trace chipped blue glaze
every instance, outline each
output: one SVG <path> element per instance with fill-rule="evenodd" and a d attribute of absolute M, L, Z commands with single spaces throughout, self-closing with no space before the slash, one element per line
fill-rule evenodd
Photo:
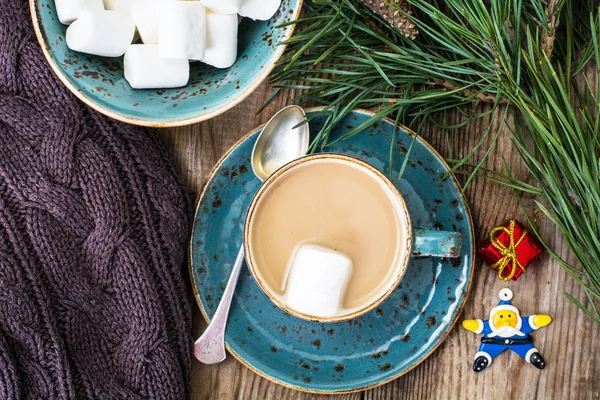
<path fill-rule="evenodd" d="M 455 259 L 413 258 L 399 287 L 379 307 L 353 320 L 337 323 L 315 323 L 293 317 L 274 305 L 260 289 L 246 267 L 242 272 L 232 306 L 226 336 L 227 347 L 237 358 L 256 372 L 278 383 L 301 390 L 330 393 L 360 390 L 394 379 L 423 361 L 442 341 L 457 319 L 472 281 L 474 240 L 470 214 L 457 184 L 452 179 L 440 180 L 449 168 L 424 141 L 418 139 L 414 144 L 404 176 L 397 185 L 407 204 L 414 224 L 421 227 L 460 232 L 463 238 L 462 257 Z M 250 156 L 258 130 L 237 145 L 215 169 L 198 201 L 190 250 L 190 271 L 201 310 L 210 317 L 214 314 L 242 240 L 242 229 L 247 208 L 260 183 L 251 171 Z M 345 154 L 365 160 L 386 173 L 393 130 L 393 122 L 382 120 L 361 134 L 328 147 L 325 151 Z M 394 180 L 413 137 L 407 131 L 396 132 Z M 366 112 L 352 112 L 331 133 L 332 139 L 364 121 L 371 115 Z M 316 132 L 325 119 L 321 117 L 312 120 L 312 131 Z"/>
<path fill-rule="evenodd" d="M 54 0 L 30 0 L 33 21 L 39 41 L 50 64 L 61 79 L 80 99 L 93 108 L 109 116 L 132 124 L 159 127 L 186 125 L 211 118 L 233 107 L 249 95 L 267 76 L 283 52 L 284 47 L 276 45 L 290 37 L 294 29 L 292 25 L 281 28 L 275 27 L 297 18 L 303 0 L 283 0 L 280 9 L 270 21 L 253 21 L 245 18 L 239 26 L 239 40 L 238 59 L 232 68 L 221 70 L 199 63 L 191 63 L 190 83 L 185 88 L 154 90 L 133 90 L 123 76 L 122 58 L 107 58 L 87 55 L 69 50 L 66 45 L 65 37 L 66 27 L 59 22 L 55 9 Z"/>

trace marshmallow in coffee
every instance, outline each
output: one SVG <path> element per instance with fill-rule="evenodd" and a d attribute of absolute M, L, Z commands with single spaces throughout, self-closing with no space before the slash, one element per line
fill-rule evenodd
<path fill-rule="evenodd" d="M 337 315 L 342 307 L 347 288 L 353 273 L 353 264 L 351 259 L 343 253 L 330 248 L 314 244 L 301 244 L 293 255 L 285 285 L 284 300 L 289 307 L 301 313 L 319 317 L 333 317 Z"/>

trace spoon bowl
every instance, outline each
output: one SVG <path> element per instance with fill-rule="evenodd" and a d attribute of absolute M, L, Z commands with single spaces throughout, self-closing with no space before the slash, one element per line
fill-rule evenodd
<path fill-rule="evenodd" d="M 308 149 L 309 135 L 308 123 L 305 123 L 305 115 L 304 111 L 300 106 L 292 105 L 284 108 L 274 115 L 271 119 L 265 126 L 256 142 L 252 152 L 251 163 L 254 174 L 263 182 L 275 171 L 286 164 L 304 155 Z"/>

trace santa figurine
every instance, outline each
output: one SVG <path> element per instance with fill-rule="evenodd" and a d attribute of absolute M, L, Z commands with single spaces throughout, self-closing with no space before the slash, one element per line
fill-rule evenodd
<path fill-rule="evenodd" d="M 499 292 L 500 301 L 498 305 L 491 310 L 489 320 L 483 321 L 479 319 L 475 320 L 465 320 L 462 324 L 465 329 L 477 333 L 483 333 L 479 349 L 475 356 L 473 367 L 475 372 L 480 372 L 489 366 L 494 358 L 507 349 L 514 351 L 528 362 L 539 369 L 545 368 L 545 362 L 538 350 L 534 347 L 530 333 L 551 323 L 552 319 L 549 315 L 538 314 L 522 318 L 517 308 L 510 303 L 514 293 L 509 289 L 505 288 Z"/>

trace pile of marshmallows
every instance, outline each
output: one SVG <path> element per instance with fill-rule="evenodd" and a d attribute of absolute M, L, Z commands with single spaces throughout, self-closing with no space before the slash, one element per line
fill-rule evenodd
<path fill-rule="evenodd" d="M 124 55 L 124 76 L 134 89 L 153 89 L 181 87 L 188 84 L 190 70 L 189 61 L 199 61 L 217 68 L 228 68 L 233 65 L 237 57 L 238 15 L 256 20 L 269 20 L 280 6 L 281 0 L 202 0 L 196 1 L 174 0 L 55 0 L 57 13 L 61 23 L 69 25 L 66 35 L 67 46 L 72 50 L 105 57 L 119 57 Z M 141 39 L 142 44 L 132 44 Z"/>

